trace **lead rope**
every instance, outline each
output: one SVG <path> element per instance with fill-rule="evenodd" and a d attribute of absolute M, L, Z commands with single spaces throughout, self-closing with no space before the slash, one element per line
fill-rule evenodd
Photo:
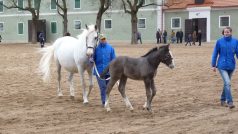
<path fill-rule="evenodd" d="M 96 74 L 100 80 L 110 80 L 110 77 L 109 77 L 106 79 L 102 79 L 99 74 L 95 63 L 94 61 L 93 65 L 94 63 L 94 68 L 96 72 Z"/>
<path fill-rule="evenodd" d="M 100 80 L 110 80 L 110 77 L 109 77 L 106 79 L 102 79 L 99 74 L 96 66 L 95 61 L 93 64 L 95 65 L 93 66 L 96 72 L 96 74 Z M 119 80 L 116 82 L 117 84 L 118 87 L 120 83 L 119 84 Z"/>

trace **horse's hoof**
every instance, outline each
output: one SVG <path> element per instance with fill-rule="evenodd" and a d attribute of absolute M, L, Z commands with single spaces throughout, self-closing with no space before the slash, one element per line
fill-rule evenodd
<path fill-rule="evenodd" d="M 73 100 L 76 98 L 74 96 L 70 96 L 70 99 Z"/>
<path fill-rule="evenodd" d="M 87 101 L 82 103 L 85 105 L 88 105 L 89 102 Z"/>
<path fill-rule="evenodd" d="M 107 113 L 108 112 L 111 112 L 111 109 L 110 108 L 106 108 Z"/>

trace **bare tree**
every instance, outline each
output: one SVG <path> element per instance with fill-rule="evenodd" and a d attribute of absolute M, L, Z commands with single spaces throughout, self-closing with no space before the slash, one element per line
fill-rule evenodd
<path fill-rule="evenodd" d="M 131 33 L 131 44 L 135 44 L 139 43 L 137 41 L 137 31 L 138 33 L 137 25 L 138 19 L 137 14 L 140 8 L 153 5 L 160 6 L 162 5 L 155 2 L 150 3 L 145 5 L 144 1 L 146 0 L 121 0 L 122 2 L 125 13 L 127 13 L 131 15 L 131 28 L 132 26 Z"/>
<path fill-rule="evenodd" d="M 58 1 L 60 0 L 56 0 L 56 4 L 58 8 L 57 9 L 58 14 L 63 18 L 63 36 L 67 31 L 68 33 L 68 24 L 67 11 L 67 7 L 66 0 L 61 0 L 61 2 Z"/>
<path fill-rule="evenodd" d="M 22 7 L 18 5 L 17 0 L 8 0 L 8 4 L 3 4 L 4 7 L 8 9 L 12 9 L 14 8 L 19 9 L 25 11 L 29 11 L 32 15 L 32 27 L 31 31 L 32 29 L 31 33 L 28 34 L 32 34 L 32 42 L 34 45 L 37 41 L 37 22 L 39 19 L 39 12 L 41 1 L 42 0 L 38 0 L 36 4 L 35 2 L 36 7 L 33 6 L 32 0 L 27 0 L 27 4 L 24 8 L 24 6 Z"/>
<path fill-rule="evenodd" d="M 98 28 L 99 33 L 101 30 L 101 21 L 103 13 L 108 9 L 112 2 L 112 0 L 100 0 L 99 10 L 98 11 L 96 20 L 96 24 Z"/>

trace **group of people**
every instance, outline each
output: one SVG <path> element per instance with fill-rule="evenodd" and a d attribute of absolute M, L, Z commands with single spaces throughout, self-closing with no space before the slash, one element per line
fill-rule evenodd
<path fill-rule="evenodd" d="M 175 33 L 174 30 L 172 30 L 170 38 L 171 42 L 171 43 L 175 43 L 177 40 L 177 43 L 182 43 L 183 39 L 183 32 L 182 30 L 178 31 Z M 156 33 L 157 44 L 162 43 L 162 41 L 163 39 L 163 43 L 166 44 L 167 44 L 167 38 L 168 34 L 166 30 L 165 30 L 162 32 L 159 28 Z"/>
<path fill-rule="evenodd" d="M 194 33 L 189 33 L 186 38 L 186 42 L 185 45 L 186 47 L 189 42 L 190 46 L 193 45 L 197 45 L 194 43 L 198 41 L 199 45 L 198 43 L 198 46 L 201 46 L 202 34 L 201 30 L 199 28 L 198 33 L 195 29 L 193 32 Z M 191 43 L 192 41 L 192 45 Z"/>

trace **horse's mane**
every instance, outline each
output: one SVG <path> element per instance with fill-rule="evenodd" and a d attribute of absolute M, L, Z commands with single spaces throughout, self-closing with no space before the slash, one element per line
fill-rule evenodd
<path fill-rule="evenodd" d="M 153 48 L 144 55 L 140 57 L 145 57 L 151 53 L 158 50 L 158 48 L 156 47 L 154 48 Z"/>
<path fill-rule="evenodd" d="M 95 31 L 95 25 L 90 25 L 88 26 L 89 30 L 85 29 L 81 29 L 84 31 L 80 34 L 76 36 L 78 37 L 76 38 L 81 39 L 83 37 L 87 36 L 87 34 L 93 31 Z"/>

